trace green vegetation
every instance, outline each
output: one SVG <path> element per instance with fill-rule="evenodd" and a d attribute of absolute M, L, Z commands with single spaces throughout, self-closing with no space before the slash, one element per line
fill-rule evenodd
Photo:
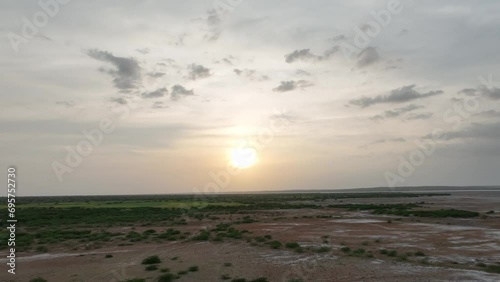
<path fill-rule="evenodd" d="M 297 243 L 295 242 L 288 242 L 290 243 L 286 243 L 285 246 L 287 248 L 294 249 L 302 247 Z"/>
<path fill-rule="evenodd" d="M 192 266 L 188 268 L 188 271 L 193 272 L 197 272 L 199 269 L 199 267 L 197 266 Z"/>
<path fill-rule="evenodd" d="M 413 254 L 416 256 L 421 257 L 425 257 L 426 255 L 426 254 L 420 251 L 418 251 Z"/>
<path fill-rule="evenodd" d="M 351 248 L 349 247 L 342 247 L 340 250 L 345 253 L 347 253 L 351 252 Z"/>
<path fill-rule="evenodd" d="M 225 267 L 229 267 L 233 265 L 231 264 L 233 263 L 228 262 L 224 263 L 224 265 Z"/>
<path fill-rule="evenodd" d="M 230 275 L 224 274 L 220 276 L 220 279 L 223 280 L 228 280 L 232 278 L 229 276 Z"/>
<path fill-rule="evenodd" d="M 111 258 L 114 256 L 110 254 L 106 254 L 105 257 L 106 258 Z"/>
<path fill-rule="evenodd" d="M 282 245 L 282 243 L 278 241 L 273 241 L 269 243 L 269 246 L 273 249 L 279 249 Z"/>
<path fill-rule="evenodd" d="M 47 280 L 43 278 L 39 277 L 35 278 L 34 278 L 29 281 L 31 282 L 47 282 Z"/>
<path fill-rule="evenodd" d="M 157 282 L 171 282 L 178 278 L 177 276 L 171 273 L 167 273 L 162 275 L 157 278 Z"/>
<path fill-rule="evenodd" d="M 156 264 L 161 263 L 161 259 L 156 255 L 152 256 L 151 256 L 147 258 L 143 259 L 142 264 L 146 264 L 144 265 L 151 264 Z"/>
<path fill-rule="evenodd" d="M 145 268 L 146 271 L 153 271 L 158 269 L 158 266 L 156 265 L 147 265 Z"/>
<path fill-rule="evenodd" d="M 135 279 L 130 279 L 124 281 L 126 282 L 146 282 L 146 280 L 141 278 L 133 278 Z"/>
<path fill-rule="evenodd" d="M 410 216 L 424 217 L 443 218 L 449 217 L 458 218 L 467 218 L 476 217 L 480 215 L 478 212 L 474 212 L 462 210 L 451 209 L 429 210 L 412 210 L 415 208 L 421 208 L 423 203 L 422 201 L 421 203 L 401 204 L 348 204 L 330 205 L 327 207 L 336 208 L 344 208 L 352 211 L 359 210 L 371 210 L 373 214 L 381 214 L 403 216 L 407 217 Z M 392 219 L 388 219 L 387 222 L 392 223 Z"/>

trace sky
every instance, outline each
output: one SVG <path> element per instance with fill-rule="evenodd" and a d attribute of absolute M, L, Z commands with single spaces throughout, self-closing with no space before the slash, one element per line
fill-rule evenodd
<path fill-rule="evenodd" d="M 326 189 L 439 185 L 498 185 L 500 181 L 500 67 L 500 1 L 269 1 L 227 0 L 205 1 L 113 1 L 43 0 L 39 1 L 3 1 L 0 5 L 0 96 L 0 151 L 2 167 L 17 166 L 18 195 L 156 194 L 171 193 L 206 193 L 302 189 Z M 245 168 L 235 163 L 242 158 L 253 165 Z"/>

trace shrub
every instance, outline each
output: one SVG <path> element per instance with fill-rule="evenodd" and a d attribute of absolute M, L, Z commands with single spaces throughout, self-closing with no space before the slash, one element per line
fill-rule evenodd
<path fill-rule="evenodd" d="M 352 250 L 348 247 L 342 247 L 340 250 L 345 253 L 348 253 Z"/>
<path fill-rule="evenodd" d="M 220 276 L 220 279 L 223 280 L 228 280 L 232 278 L 229 276 L 230 275 L 224 274 Z"/>
<path fill-rule="evenodd" d="M 227 262 L 223 264 L 225 265 L 224 266 L 228 267 L 232 266 L 232 263 L 228 262 Z"/>
<path fill-rule="evenodd" d="M 398 256 L 397 255 L 397 251 L 393 250 L 389 250 L 391 251 L 388 251 L 387 256 L 392 257 Z"/>
<path fill-rule="evenodd" d="M 238 278 L 231 280 L 231 282 L 247 282 L 247 280 L 243 278 Z"/>
<path fill-rule="evenodd" d="M 381 251 L 380 249 L 380 254 L 387 255 L 388 254 L 388 250 L 382 249 Z"/>
<path fill-rule="evenodd" d="M 161 263 L 161 259 L 156 255 L 152 256 L 151 256 L 147 258 L 143 259 L 142 264 L 156 264 Z"/>
<path fill-rule="evenodd" d="M 486 268 L 487 271 L 490 272 L 496 273 L 500 273 L 500 265 L 488 265 Z"/>
<path fill-rule="evenodd" d="M 141 278 L 133 278 L 135 279 L 130 279 L 124 281 L 126 282 L 146 282 L 146 280 Z"/>
<path fill-rule="evenodd" d="M 171 273 L 167 273 L 162 275 L 157 278 L 157 282 L 170 282 L 174 281 L 177 277 L 173 274 Z"/>
<path fill-rule="evenodd" d="M 199 267 L 197 266 L 192 266 L 188 268 L 188 271 L 193 272 L 197 272 L 199 269 Z"/>
<path fill-rule="evenodd" d="M 161 271 L 159 272 L 165 273 L 170 271 L 170 269 L 168 268 L 163 268 L 159 270 Z"/>
<path fill-rule="evenodd" d="M 317 249 L 315 249 L 315 252 L 319 253 L 323 253 L 331 251 L 331 248 L 329 247 L 323 246 Z"/>
<path fill-rule="evenodd" d="M 360 255 L 365 253 L 366 251 L 365 250 L 360 248 L 361 249 L 357 249 L 352 252 L 355 254 L 359 254 Z"/>
<path fill-rule="evenodd" d="M 272 236 L 270 235 L 265 235 L 264 238 L 270 240 L 272 239 Z"/>
<path fill-rule="evenodd" d="M 37 277 L 32 279 L 31 278 L 30 282 L 47 282 L 47 280 L 43 278 L 39 277 Z"/>
<path fill-rule="evenodd" d="M 176 273 L 179 275 L 185 275 L 189 272 L 187 270 L 183 270 Z"/>
<path fill-rule="evenodd" d="M 153 271 L 158 269 L 158 266 L 156 265 L 149 265 L 145 267 L 145 270 L 148 271 Z"/>
<path fill-rule="evenodd" d="M 281 247 L 282 243 L 278 241 L 271 241 L 273 242 L 269 242 L 271 243 L 269 244 L 272 249 L 279 249 Z"/>
<path fill-rule="evenodd" d="M 250 282 L 268 282 L 267 278 L 261 277 L 259 278 L 255 278 L 257 279 L 250 280 Z"/>
<path fill-rule="evenodd" d="M 422 251 L 418 251 L 414 253 L 415 256 L 419 256 L 422 257 L 426 256 L 425 253 L 421 252 Z"/>
<path fill-rule="evenodd" d="M 485 214 L 494 214 L 495 213 L 492 209 L 491 211 L 489 211 Z"/>
<path fill-rule="evenodd" d="M 483 263 L 477 263 L 476 266 L 481 267 L 486 267 L 487 265 Z"/>
<path fill-rule="evenodd" d="M 174 261 L 179 259 L 180 258 L 176 256 L 176 257 L 171 258 L 171 260 L 173 260 Z"/>
<path fill-rule="evenodd" d="M 44 252 L 42 253 L 48 252 L 48 248 L 45 246 L 38 246 L 36 249 L 37 252 Z"/>
<path fill-rule="evenodd" d="M 286 243 L 285 246 L 287 248 L 296 249 L 294 248 L 298 248 L 301 246 L 298 243 L 294 242 L 288 242 L 290 243 Z"/>
<path fill-rule="evenodd" d="M 105 257 L 106 258 L 111 258 L 114 256 L 110 254 L 106 254 Z"/>

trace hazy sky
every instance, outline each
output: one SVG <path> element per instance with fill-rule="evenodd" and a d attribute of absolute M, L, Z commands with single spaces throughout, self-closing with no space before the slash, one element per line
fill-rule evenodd
<path fill-rule="evenodd" d="M 1 54 L 0 153 L 3 167 L 13 164 L 18 167 L 19 193 L 23 195 L 177 193 L 296 189 L 313 189 L 421 185 L 498 185 L 500 158 L 500 1 L 266 1 L 230 0 L 204 1 L 43 1 L 4 1 L 0 4 Z M 256 164 L 235 174 L 227 172 L 230 150 L 235 147 L 254 148 L 258 159 Z"/>

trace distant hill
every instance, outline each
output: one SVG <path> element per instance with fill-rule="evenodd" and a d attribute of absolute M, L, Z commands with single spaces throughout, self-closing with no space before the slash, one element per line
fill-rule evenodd
<path fill-rule="evenodd" d="M 500 191 L 500 186 L 407 186 L 403 187 L 396 187 L 392 188 L 386 187 L 356 188 L 342 189 L 318 189 L 312 190 L 306 189 L 292 190 L 270 191 L 266 192 L 286 192 L 305 193 L 309 192 L 318 193 L 336 193 L 336 192 L 340 193 L 349 192 L 349 193 L 356 192 L 427 192 L 450 191 L 475 191 L 473 190 L 482 191 Z"/>

